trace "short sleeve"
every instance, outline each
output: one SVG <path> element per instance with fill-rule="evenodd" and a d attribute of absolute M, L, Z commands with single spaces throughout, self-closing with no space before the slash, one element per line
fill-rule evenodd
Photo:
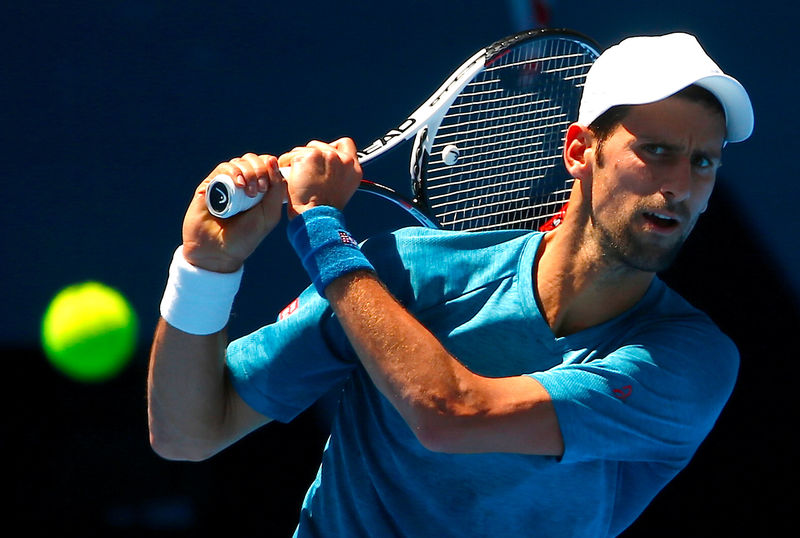
<path fill-rule="evenodd" d="M 654 461 L 682 464 L 689 460 L 712 427 L 733 389 L 738 370 L 739 356 L 735 345 L 712 325 L 707 327 L 687 323 L 646 331 L 605 356 L 580 362 L 562 364 L 549 370 L 532 374 L 546 389 L 552 398 L 564 439 L 565 451 L 562 461 L 574 462 L 601 459 L 624 461 Z"/>
<path fill-rule="evenodd" d="M 283 315 L 279 320 L 229 344 L 226 354 L 227 369 L 237 393 L 254 409 L 275 420 L 288 422 L 349 376 L 357 363 L 341 327 L 333 315 L 327 303 L 310 287 L 298 297 L 287 315 Z"/>

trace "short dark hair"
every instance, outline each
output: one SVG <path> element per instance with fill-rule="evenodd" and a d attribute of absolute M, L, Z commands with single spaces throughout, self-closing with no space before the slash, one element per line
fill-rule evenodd
<path fill-rule="evenodd" d="M 598 141 L 596 153 L 596 159 L 599 166 L 603 166 L 602 157 L 602 147 L 605 141 L 629 113 L 633 105 L 618 105 L 611 108 L 596 118 L 588 127 Z M 693 84 L 672 95 L 706 106 L 709 109 L 725 117 L 725 112 L 723 106 L 713 93 L 703 87 Z"/>

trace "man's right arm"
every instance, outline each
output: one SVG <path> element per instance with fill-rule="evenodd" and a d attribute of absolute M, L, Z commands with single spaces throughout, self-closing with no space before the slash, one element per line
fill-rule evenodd
<path fill-rule="evenodd" d="M 170 318 L 180 329 L 161 319 L 158 324 L 152 347 L 148 374 L 147 395 L 151 446 L 160 455 L 168 459 L 201 460 L 213 455 L 270 419 L 251 408 L 238 396 L 227 376 L 225 364 L 226 330 L 218 328 L 226 322 L 229 311 L 221 312 L 222 322 L 209 332 L 192 330 Z M 236 272 L 261 241 L 280 222 L 285 186 L 274 157 L 249 154 L 218 166 L 197 189 L 186 213 L 183 224 L 183 243 L 179 261 L 187 267 L 206 271 L 210 274 Z M 262 201 L 245 213 L 224 221 L 211 216 L 205 206 L 205 188 L 217 174 L 227 174 L 252 195 L 259 191 L 266 193 Z M 178 298 L 195 295 L 191 290 L 184 287 L 172 294 Z M 187 316 L 195 315 L 189 307 Z"/>
<path fill-rule="evenodd" d="M 148 375 L 148 414 L 151 446 L 163 458 L 198 461 L 210 457 L 258 427 L 268 422 L 268 418 L 252 409 L 237 394 L 226 375 L 224 356 L 227 340 L 226 331 L 205 335 L 191 335 L 171 326 L 165 320 L 160 319 L 155 333 Z"/>

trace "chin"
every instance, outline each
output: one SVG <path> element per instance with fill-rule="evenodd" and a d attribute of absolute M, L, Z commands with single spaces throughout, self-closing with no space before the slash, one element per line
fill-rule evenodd
<path fill-rule="evenodd" d="M 618 254 L 620 254 L 620 260 L 629 267 L 640 271 L 656 273 L 665 271 L 672 266 L 680 251 L 684 241 L 682 238 L 670 246 L 659 246 L 638 244 L 635 242 L 629 243 L 628 247 Z"/>
<path fill-rule="evenodd" d="M 621 233 L 622 237 L 614 237 L 608 234 L 604 234 L 604 249 L 607 259 L 615 261 L 625 267 L 638 271 L 656 273 L 664 271 L 672 265 L 680 251 L 686 237 L 676 235 L 673 241 L 652 241 L 652 237 L 640 237 L 632 233 Z"/>

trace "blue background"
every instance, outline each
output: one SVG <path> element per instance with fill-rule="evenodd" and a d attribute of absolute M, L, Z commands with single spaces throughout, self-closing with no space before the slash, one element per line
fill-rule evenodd
<path fill-rule="evenodd" d="M 180 220 L 194 188 L 217 163 L 248 151 L 279 153 L 313 138 L 328 140 L 348 135 L 362 147 L 406 117 L 451 71 L 478 48 L 533 24 L 514 15 L 513 2 L 414 0 L 401 3 L 255 2 L 143 2 L 33 2 L 3 7 L 0 160 L 3 187 L 0 282 L 2 313 L 0 340 L 6 362 L 7 410 L 3 446 L 17 497 L 10 511 L 31 527 L 57 526 L 116 534 L 198 534 L 198 529 L 230 526 L 233 536 L 257 529 L 279 537 L 292 527 L 300 497 L 314 474 L 325 429 L 325 408 L 314 409 L 292 425 L 266 428 L 206 464 L 166 463 L 148 452 L 144 411 L 144 378 L 147 351 L 171 253 L 180 242 Z M 798 238 L 800 187 L 793 174 L 797 71 L 791 56 L 798 6 L 779 3 L 673 1 L 661 4 L 627 1 L 605 2 L 554 1 L 552 26 L 578 29 L 606 47 L 628 35 L 682 30 L 695 33 L 714 59 L 748 88 L 755 108 L 756 128 L 750 141 L 728 147 L 712 205 L 676 267 L 664 278 L 713 316 L 741 347 L 744 360 L 739 386 L 719 425 L 690 467 L 665 491 L 628 536 L 776 528 L 788 513 L 786 463 L 791 403 L 787 395 L 797 353 L 786 335 L 797 329 L 800 292 Z M 64 379 L 47 367 L 38 348 L 39 322 L 49 299 L 63 286 L 91 278 L 117 287 L 130 298 L 141 319 L 141 349 L 122 376 L 102 385 L 86 386 Z M 308 282 L 279 228 L 250 259 L 229 330 L 236 337 L 272 319 Z M 413 223 L 401 211 L 357 197 L 347 211 L 356 238 Z M 406 162 L 390 158 L 367 169 L 368 177 L 404 190 Z"/>

